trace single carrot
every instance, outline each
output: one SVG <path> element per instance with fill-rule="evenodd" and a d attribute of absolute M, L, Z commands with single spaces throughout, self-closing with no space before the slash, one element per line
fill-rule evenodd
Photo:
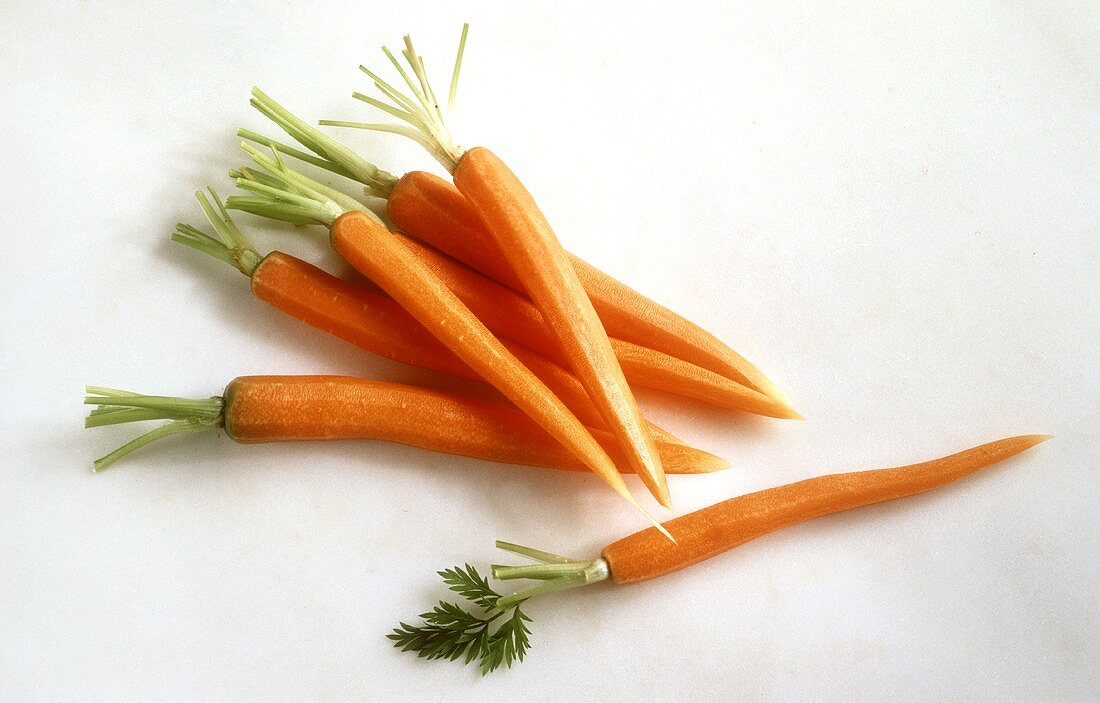
<path fill-rule="evenodd" d="M 643 428 L 642 417 L 599 318 L 561 244 L 531 194 L 498 156 L 482 146 L 463 151 L 452 139 L 439 104 L 427 78 L 423 62 L 406 35 L 404 55 L 416 80 L 409 76 L 390 52 L 385 52 L 404 79 L 413 98 L 404 95 L 364 67 L 383 95 L 394 103 L 372 102 L 393 116 L 408 122 L 410 126 L 373 127 L 409 136 L 426 147 L 452 174 L 455 186 L 461 191 L 545 318 L 571 368 L 589 394 L 613 434 L 618 438 L 638 475 L 657 500 L 667 507 L 671 505 L 667 483 L 651 437 Z M 453 99 L 466 35 L 464 29 L 451 83 Z"/>
<path fill-rule="evenodd" d="M 579 471 L 587 468 L 523 413 L 503 405 L 471 399 L 459 394 L 394 383 L 339 376 L 243 376 L 230 381 L 221 396 L 192 400 L 181 398 L 142 395 L 110 389 L 90 388 L 85 403 L 99 406 L 86 419 L 87 428 L 163 418 L 170 422 L 151 431 L 157 434 L 151 439 L 144 435 L 95 462 L 95 470 L 101 470 L 154 439 L 176 433 L 220 428 L 236 443 L 254 443 L 349 439 L 366 439 L 400 443 L 434 451 L 503 463 Z M 727 466 L 721 458 L 677 443 L 657 442 L 671 473 L 697 474 L 719 470 Z M 619 453 L 613 440 L 606 432 L 591 430 L 614 458 Z"/>
<path fill-rule="evenodd" d="M 612 580 L 617 583 L 628 583 L 656 577 L 684 568 L 775 530 L 822 516 L 925 492 L 952 482 L 1028 449 L 1048 439 L 1047 435 L 1025 435 L 995 441 L 942 458 L 901 467 L 821 476 L 735 498 L 669 521 L 664 525 L 679 540 L 676 548 L 668 549 L 663 538 L 655 539 L 657 532 L 643 531 L 608 545 L 601 554 L 609 566 Z"/>
<path fill-rule="evenodd" d="M 195 194 L 217 236 L 212 236 L 186 224 L 178 224 L 172 239 L 230 264 L 249 277 L 253 295 L 277 309 L 313 327 L 385 358 L 433 371 L 476 381 L 483 381 L 479 374 L 441 343 L 394 300 L 365 287 L 342 280 L 311 264 L 286 253 L 276 251 L 262 257 L 234 223 L 215 192 L 210 190 L 217 209 L 202 191 Z M 505 346 L 543 381 L 584 423 L 598 428 L 601 419 L 580 383 L 564 369 L 516 343 L 504 341 Z M 648 422 L 648 429 L 664 441 L 678 441 L 668 432 Z"/>
<path fill-rule="evenodd" d="M 1050 438 L 1045 435 L 1025 435 L 1002 439 L 938 459 L 902 467 L 826 475 L 733 498 L 663 523 L 677 541 L 670 543 L 650 528 L 607 545 L 598 558 L 583 561 L 498 540 L 497 547 L 540 563 L 520 566 L 492 566 L 495 579 L 531 579 L 543 582 L 506 596 L 496 593 L 471 565 L 440 572 L 450 587 L 478 605 L 487 617 L 480 617 L 455 604 L 443 603 L 425 617 L 425 624 L 416 626 L 403 623 L 388 636 L 400 648 L 434 659 L 433 652 L 444 652 L 453 659 L 469 651 L 468 633 L 508 613 L 511 619 L 492 636 L 506 640 L 511 651 L 523 653 L 528 645 L 526 626 L 518 633 L 514 624 L 531 622 L 519 609 L 528 599 L 541 594 L 609 580 L 619 585 L 655 578 L 692 565 L 776 530 L 818 517 L 933 490 L 1024 451 Z M 485 673 L 512 659 L 483 659 L 481 668 Z M 451 613 L 451 619 L 438 618 L 433 613 Z"/>

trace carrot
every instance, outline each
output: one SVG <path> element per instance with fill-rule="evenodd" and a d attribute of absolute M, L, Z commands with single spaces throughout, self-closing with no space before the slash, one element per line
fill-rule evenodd
<path fill-rule="evenodd" d="M 249 277 L 254 296 L 298 320 L 368 351 L 392 360 L 441 373 L 482 382 L 480 375 L 451 352 L 396 302 L 363 286 L 344 281 L 309 263 L 278 251 L 261 256 L 234 223 L 215 192 L 211 190 L 212 199 L 219 206 L 217 211 L 203 192 L 195 193 L 200 205 L 218 235 L 214 237 L 188 225 L 179 224 L 172 238 L 232 265 Z M 600 418 L 580 383 L 561 367 L 516 344 L 505 341 L 505 346 L 530 369 L 586 424 L 599 428 Z M 648 422 L 648 429 L 664 441 L 678 441 L 668 432 Z"/>
<path fill-rule="evenodd" d="M 98 405 L 85 422 L 90 427 L 159 419 L 170 421 L 153 431 L 154 439 L 171 434 L 220 428 L 234 441 L 245 444 L 271 442 L 348 439 L 367 439 L 400 443 L 433 451 L 510 464 L 583 471 L 587 468 L 520 411 L 502 405 L 471 399 L 458 394 L 394 383 L 339 376 L 243 376 L 228 383 L 222 396 L 192 400 L 170 397 L 150 396 L 92 387 L 84 403 Z M 671 473 L 693 474 L 725 469 L 725 461 L 707 453 L 677 443 L 657 442 Z M 103 469 L 150 441 L 146 434 L 95 462 L 96 471 Z M 613 457 L 619 453 L 612 438 L 605 432 L 591 430 Z"/>
<path fill-rule="evenodd" d="M 609 580 L 622 585 L 665 575 L 714 556 L 767 533 L 817 517 L 933 490 L 1026 450 L 1050 438 L 1045 435 L 1025 435 L 998 440 L 942 458 L 902 467 L 826 475 L 737 497 L 666 522 L 664 526 L 677 539 L 674 543 L 661 538 L 655 530 L 647 529 L 607 545 L 598 559 L 575 559 L 498 540 L 497 547 L 532 559 L 539 564 L 519 566 L 492 566 L 492 574 L 496 579 L 535 579 L 543 582 L 506 596 L 496 593 L 471 565 L 440 572 L 450 587 L 478 605 L 488 615 L 483 619 L 455 604 L 443 603 L 425 616 L 426 624 L 418 626 L 403 624 L 389 635 L 394 645 L 430 658 L 439 651 L 454 659 L 468 649 L 469 632 L 511 612 L 511 618 L 494 636 L 505 640 L 512 651 L 523 653 L 528 645 L 526 626 L 518 633 L 514 625 L 531 621 L 519 608 L 527 599 L 545 593 Z M 482 672 L 490 671 L 503 661 L 482 659 Z M 435 615 L 449 612 L 450 620 Z"/>
<path fill-rule="evenodd" d="M 995 441 L 942 458 L 902 467 L 821 476 L 735 498 L 669 521 L 664 526 L 678 538 L 678 547 L 667 549 L 663 539 L 655 539 L 656 532 L 643 531 L 608 545 L 602 553 L 615 583 L 628 583 L 658 577 L 709 558 L 772 531 L 821 516 L 930 491 L 1026 450 L 1048 439 L 1047 435 L 1025 435 Z"/>
<path fill-rule="evenodd" d="M 599 318 L 561 244 L 531 194 L 498 156 L 482 146 L 463 151 L 453 143 L 438 101 L 428 81 L 423 62 L 406 35 L 404 55 L 416 80 L 408 75 L 391 53 L 385 52 L 406 83 L 413 98 L 403 95 L 378 76 L 363 68 L 393 105 L 367 100 L 412 126 L 370 126 L 399 133 L 417 140 L 452 173 L 455 186 L 461 191 L 545 318 L 571 368 L 593 400 L 609 428 L 623 446 L 633 467 L 655 498 L 664 506 L 671 506 L 667 483 L 650 435 L 643 430 L 642 417 Z M 466 34 L 465 27 L 452 79 L 450 96 L 453 100 Z"/>
<path fill-rule="evenodd" d="M 475 317 L 431 272 L 412 256 L 397 237 L 374 214 L 352 209 L 357 205 L 351 198 L 284 168 L 278 158 L 271 161 L 246 145 L 255 160 L 272 174 L 269 179 L 279 178 L 292 185 L 300 195 L 281 190 L 282 197 L 294 207 L 314 207 L 336 218 L 331 227 L 333 248 L 350 264 L 382 288 L 458 357 L 572 452 L 655 525 L 659 525 L 634 498 L 606 451 L 562 401 Z M 204 210 L 213 225 L 220 219 L 228 237 L 219 230 L 225 240 L 244 240 L 219 201 L 220 214 L 205 204 Z M 249 185 L 256 192 L 273 192 L 276 188 L 261 179 Z M 185 233 L 199 241 L 203 238 L 217 244 L 213 238 L 190 228 Z M 233 261 L 237 256 L 220 253 L 220 257 Z M 205 243 L 206 248 L 216 248 L 213 244 Z"/>

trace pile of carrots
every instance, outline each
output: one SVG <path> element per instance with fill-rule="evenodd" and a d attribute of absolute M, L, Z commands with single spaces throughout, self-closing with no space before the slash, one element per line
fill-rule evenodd
<path fill-rule="evenodd" d="M 530 566 L 493 568 L 496 578 L 534 578 L 543 583 L 502 598 L 470 567 L 447 573 L 448 585 L 488 613 L 481 619 L 446 608 L 419 627 L 404 624 L 390 635 L 398 646 L 429 658 L 479 658 L 483 672 L 522 658 L 528 643 L 520 604 L 534 595 L 609 579 L 621 584 L 669 573 L 772 530 L 813 517 L 932 489 L 1044 440 L 1040 435 L 1016 437 L 914 467 L 828 476 L 727 501 L 662 524 L 629 489 L 621 473 L 635 473 L 661 509 L 674 505 L 666 475 L 703 473 L 727 468 L 725 460 L 683 443 L 644 417 L 633 395 L 636 387 L 654 388 L 722 407 L 779 419 L 801 418 L 765 374 L 718 338 L 566 251 L 533 197 L 502 159 L 485 147 L 458 148 L 418 54 L 407 36 L 401 59 L 384 50 L 405 86 L 400 90 L 364 67 L 381 98 L 353 95 L 401 123 L 320 123 L 398 133 L 423 145 L 452 176 L 451 181 L 420 171 L 394 177 L 254 88 L 251 103 L 298 145 L 240 129 L 251 163 L 230 173 L 243 194 L 223 200 L 212 188 L 195 194 L 211 230 L 180 223 L 171 238 L 231 266 L 248 276 L 253 296 L 308 325 L 385 358 L 493 387 L 496 401 L 455 386 L 444 390 L 341 376 L 249 376 L 231 380 L 221 396 L 193 400 L 90 387 L 88 427 L 157 420 L 166 422 L 95 462 L 97 471 L 162 436 L 219 428 L 241 443 L 370 438 L 498 462 L 596 473 L 651 523 L 649 528 L 609 546 L 599 559 L 577 560 L 501 542 L 501 546 L 542 563 Z M 285 252 L 258 252 L 231 216 L 233 209 L 280 221 L 327 228 L 332 248 L 366 280 L 346 281 Z M 303 172 L 299 163 L 360 185 L 392 226 L 362 200 Z M 448 112 L 453 105 L 467 35 L 464 27 L 446 101 Z M 495 634 L 487 624 L 511 611 Z"/>

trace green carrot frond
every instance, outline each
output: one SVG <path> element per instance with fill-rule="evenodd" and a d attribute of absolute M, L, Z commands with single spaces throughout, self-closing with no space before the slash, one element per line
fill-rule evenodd
<path fill-rule="evenodd" d="M 402 121 L 405 125 L 324 120 L 319 124 L 387 132 L 404 136 L 420 144 L 449 171 L 453 171 L 464 151 L 454 141 L 446 121 L 444 112 L 428 78 L 423 58 L 416 52 L 410 37 L 406 34 L 401 55 L 409 71 L 388 47 L 383 47 L 382 51 L 403 81 L 407 89 L 405 93 L 392 85 L 375 72 L 364 66 L 360 67 L 387 102 L 355 93 L 354 97 Z M 464 24 L 452 73 L 447 105 L 449 113 L 453 108 L 469 25 Z"/>
<path fill-rule="evenodd" d="M 144 395 L 121 390 L 87 386 L 84 404 L 96 405 L 85 421 L 85 428 L 164 419 L 170 421 L 141 435 L 94 462 L 95 471 L 100 471 L 132 452 L 150 443 L 171 435 L 204 431 L 220 427 L 224 420 L 224 400 L 220 397 L 197 399 Z"/>
<path fill-rule="evenodd" d="M 264 172 L 257 171 L 246 167 L 236 170 L 236 183 L 241 189 L 251 192 L 251 196 L 232 196 L 226 202 L 226 208 L 245 211 L 267 218 L 299 224 L 317 224 L 329 226 L 341 215 L 346 212 L 356 210 L 377 217 L 361 203 L 348 195 L 312 179 L 286 165 L 278 148 L 273 146 L 270 157 L 246 142 L 241 144 L 242 148 Z"/>
<path fill-rule="evenodd" d="M 423 622 L 419 626 L 402 622 L 387 636 L 396 647 L 429 660 L 445 659 L 453 661 L 462 658 L 465 665 L 477 660 L 482 675 L 523 660 L 530 646 L 529 631 L 525 624 L 532 620 L 520 610 L 518 602 L 502 609 L 497 603 L 501 598 L 470 563 L 438 572 L 449 588 L 482 610 L 482 614 L 476 614 L 455 603 L 440 601 L 432 610 L 419 615 Z M 504 620 L 494 631 L 491 624 L 499 620 Z"/>
<path fill-rule="evenodd" d="M 217 236 L 210 235 L 188 224 L 178 223 L 171 237 L 172 240 L 207 254 L 236 268 L 249 277 L 262 258 L 233 221 L 221 199 L 213 188 L 207 188 L 216 205 L 212 205 L 206 194 L 201 191 L 196 191 L 195 195 L 208 221 L 214 228 Z"/>
<path fill-rule="evenodd" d="M 355 180 L 355 175 L 349 170 L 338 163 L 323 157 L 315 155 L 249 130 L 241 128 L 237 130 L 237 135 L 244 139 L 269 148 L 296 159 L 350 179 Z"/>
<path fill-rule="evenodd" d="M 296 116 L 259 89 L 254 87 L 250 104 L 316 156 L 310 155 L 243 129 L 237 133 L 242 137 L 264 145 L 298 159 L 355 180 L 366 186 L 368 194 L 380 197 L 387 197 L 397 180 L 395 176 L 379 168 L 361 157 L 352 150 Z"/>
<path fill-rule="evenodd" d="M 461 566 L 437 572 L 450 589 L 486 610 L 496 607 L 496 603 L 500 596 L 493 591 L 486 578 L 482 577 L 473 566 L 467 563 L 464 570 Z"/>

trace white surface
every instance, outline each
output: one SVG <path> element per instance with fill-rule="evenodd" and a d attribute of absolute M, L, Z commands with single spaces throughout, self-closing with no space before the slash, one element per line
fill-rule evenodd
<path fill-rule="evenodd" d="M 7 700 L 433 700 L 518 700 L 598 694 L 597 700 L 1096 700 L 1100 695 L 1097 399 L 1100 272 L 1100 14 L 1095 3 L 948 3 L 713 4 L 690 12 L 664 4 L 480 5 L 456 13 L 413 3 L 7 3 L 0 29 L 4 228 L 0 435 L 0 698 Z M 247 89 L 257 83 L 306 117 L 366 118 L 347 93 L 368 87 L 356 65 L 381 63 L 376 47 L 410 30 L 441 77 L 463 18 L 473 23 L 454 128 L 465 144 L 487 143 L 508 160 L 536 194 L 569 248 L 721 335 L 771 374 L 809 419 L 797 424 L 746 418 L 650 394 L 641 397 L 655 418 L 687 439 L 735 461 L 731 472 L 672 481 L 679 511 L 819 473 L 909 463 L 1014 433 L 1050 432 L 1057 440 L 939 493 L 821 520 L 768 537 L 688 571 L 636 587 L 598 587 L 532 602 L 534 650 L 522 666 L 484 679 L 451 663 L 425 663 L 391 649 L 384 634 L 446 594 L 433 571 L 468 560 L 481 567 L 498 560 L 494 537 L 585 556 L 640 524 L 596 478 L 492 466 L 381 444 L 243 447 L 210 435 L 167 442 L 97 476 L 89 462 L 132 434 L 128 429 L 81 431 L 81 385 L 93 383 L 175 395 L 212 395 L 237 374 L 336 372 L 402 378 L 404 373 L 284 318 L 249 297 L 244 277 L 166 240 L 174 222 L 201 220 L 190 193 L 241 162 L 233 129 L 265 126 L 247 104 Z M 388 137 L 339 134 L 394 172 L 432 166 L 415 148 Z M 256 241 L 326 261 L 320 234 L 263 233 L 249 223 Z"/>

